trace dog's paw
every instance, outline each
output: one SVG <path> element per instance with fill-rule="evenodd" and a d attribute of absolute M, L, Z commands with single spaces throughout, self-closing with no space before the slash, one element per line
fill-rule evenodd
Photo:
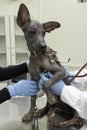
<path fill-rule="evenodd" d="M 31 122 L 33 119 L 33 115 L 29 113 L 27 113 L 22 117 L 22 121 L 25 122 Z"/>
<path fill-rule="evenodd" d="M 41 110 L 37 110 L 34 114 L 34 118 L 36 119 L 41 117 L 42 115 L 42 111 Z"/>
<path fill-rule="evenodd" d="M 46 116 L 46 111 L 43 107 L 43 109 L 36 110 L 34 114 L 34 118 L 37 119 L 38 118 L 42 118 L 45 114 Z"/>

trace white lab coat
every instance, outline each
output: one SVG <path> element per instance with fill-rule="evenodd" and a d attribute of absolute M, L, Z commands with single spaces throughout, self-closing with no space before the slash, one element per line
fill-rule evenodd
<path fill-rule="evenodd" d="M 83 119 L 87 119 L 87 77 L 82 77 L 84 78 L 76 78 L 74 82 L 73 81 L 72 85 L 68 86 L 70 85 L 67 86 L 66 84 L 64 87 L 61 94 L 61 100 L 66 103 L 72 107 L 76 110 L 77 110 L 78 113 L 80 117 L 85 118 Z M 80 74 L 84 74 L 87 73 L 87 70 L 84 69 Z M 79 90 L 80 89 L 82 90 Z"/>

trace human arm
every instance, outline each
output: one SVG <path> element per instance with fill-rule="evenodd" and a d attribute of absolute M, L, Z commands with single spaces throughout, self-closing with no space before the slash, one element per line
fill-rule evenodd
<path fill-rule="evenodd" d="M 16 65 L 14 65 L 6 67 L 0 67 L 0 81 L 4 81 L 15 77 L 28 72 L 27 63 L 28 62 L 26 62 Z"/>
<path fill-rule="evenodd" d="M 60 97 L 62 101 L 74 108 L 78 113 L 81 118 L 82 116 L 82 118 L 87 120 L 87 91 L 83 92 L 85 91 L 80 91 L 80 90 L 71 85 L 67 85 L 69 86 L 65 85 L 62 90 Z"/>
<path fill-rule="evenodd" d="M 59 82 L 55 84 L 52 86 L 51 85 L 51 90 L 50 88 L 51 92 L 52 92 L 57 95 L 59 95 L 62 101 L 69 105 L 73 108 L 78 112 L 79 116 L 85 119 L 87 119 L 87 91 L 85 91 L 85 93 L 82 91 L 81 91 L 73 86 L 74 85 L 66 85 L 62 82 L 64 81 L 59 81 Z M 41 77 L 43 80 L 41 81 L 45 82 L 47 79 L 48 81 L 47 77 L 46 77 L 43 75 L 41 75 Z M 82 79 L 83 85 L 85 82 L 85 86 L 87 86 L 87 78 L 83 79 L 85 80 Z M 51 77 L 51 72 L 50 75 Z M 81 79 L 80 80 L 81 82 Z"/>

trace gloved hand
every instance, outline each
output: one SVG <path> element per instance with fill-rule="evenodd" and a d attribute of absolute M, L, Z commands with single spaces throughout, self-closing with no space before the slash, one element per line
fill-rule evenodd
<path fill-rule="evenodd" d="M 72 72 L 68 71 L 68 70 L 63 64 L 62 67 L 63 67 L 65 72 L 66 72 L 67 76 L 74 76 L 75 74 L 75 72 Z M 73 78 L 71 77 L 67 78 L 70 80 Z M 73 80 L 71 83 L 74 82 Z"/>
<path fill-rule="evenodd" d="M 61 95 L 62 90 L 65 85 L 65 84 L 61 79 L 60 81 L 51 86 L 50 89 L 51 92 L 57 95 Z M 40 76 L 41 78 L 39 82 L 39 87 L 42 88 L 44 82 L 48 80 L 48 77 L 47 79 L 48 75 L 50 78 L 54 75 L 51 73 L 49 71 L 47 77 L 43 74 L 45 73 L 40 73 Z"/>
<path fill-rule="evenodd" d="M 38 83 L 32 80 L 22 80 L 12 85 L 9 85 L 7 88 L 9 92 L 11 97 L 18 96 L 28 96 L 37 95 L 38 90 L 39 92 Z"/>
<path fill-rule="evenodd" d="M 39 89 L 42 89 L 43 87 L 43 83 L 49 79 L 45 76 L 45 74 L 44 73 L 40 73 L 40 76 L 41 78 L 39 82 Z"/>

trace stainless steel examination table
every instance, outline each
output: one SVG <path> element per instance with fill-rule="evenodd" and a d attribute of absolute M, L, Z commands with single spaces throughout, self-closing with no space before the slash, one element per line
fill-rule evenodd
<path fill-rule="evenodd" d="M 30 99 L 27 97 L 16 97 L 18 98 L 11 99 L 11 100 L 6 102 L 2 104 L 0 104 L 0 130 L 77 130 L 74 128 L 70 128 L 72 129 L 66 128 L 56 128 L 55 126 L 55 128 L 51 126 L 49 126 L 47 122 L 47 118 L 46 116 L 41 119 L 39 119 L 34 122 L 34 121 L 28 124 L 26 124 L 22 122 L 21 123 L 21 118 L 29 109 L 30 103 Z M 39 98 L 39 105 L 44 105 L 42 104 L 45 100 L 45 97 L 44 96 L 41 98 Z M 87 130 L 87 123 L 86 120 L 84 126 L 79 130 Z"/>

